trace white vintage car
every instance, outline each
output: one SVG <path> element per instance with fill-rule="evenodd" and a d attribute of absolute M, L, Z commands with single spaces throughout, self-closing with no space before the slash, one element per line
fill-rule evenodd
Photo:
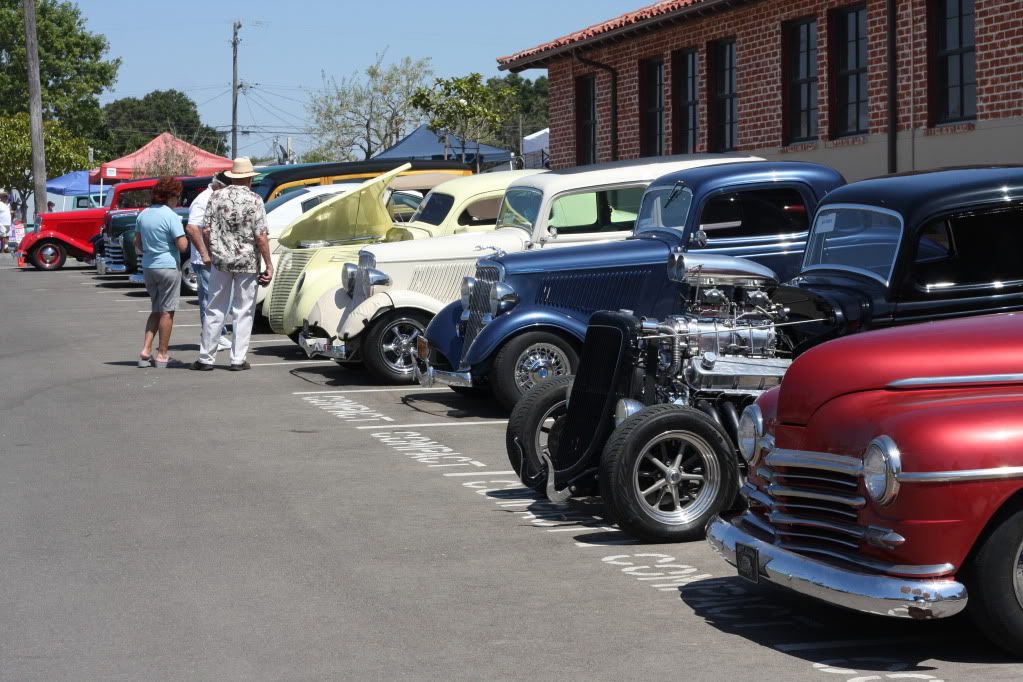
<path fill-rule="evenodd" d="M 525 229 L 507 203 L 502 205 L 496 229 L 490 233 L 436 238 L 423 243 L 413 242 L 366 246 L 360 251 L 358 266 L 346 265 L 343 286 L 336 295 L 336 306 L 344 311 L 336 334 L 327 335 L 321 325 L 308 324 L 298 340 L 308 353 L 328 356 L 340 361 L 362 360 L 377 376 L 393 382 L 413 382 L 414 374 L 413 350 L 417 339 L 436 312 L 459 297 L 462 278 L 474 273 L 477 258 L 495 252 L 515 252 L 538 248 L 551 248 L 622 239 L 630 236 L 645 186 L 663 174 L 700 166 L 759 159 L 747 156 L 706 155 L 666 157 L 584 166 L 519 178 L 509 185 L 506 191 L 523 190 L 536 197 L 539 219 Z M 599 221 L 579 219 L 596 211 L 598 192 L 610 213 L 608 224 L 616 225 L 616 230 L 557 230 L 559 225 L 577 225 Z"/>

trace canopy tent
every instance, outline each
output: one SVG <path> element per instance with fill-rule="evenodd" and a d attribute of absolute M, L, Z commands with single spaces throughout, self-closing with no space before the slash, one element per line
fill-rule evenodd
<path fill-rule="evenodd" d="M 548 127 L 523 137 L 521 141 L 522 149 L 522 153 L 525 168 L 548 168 L 550 155 L 549 146 L 549 128 Z"/>
<path fill-rule="evenodd" d="M 451 159 L 460 159 L 464 147 L 467 162 L 475 161 L 477 150 L 477 141 L 465 140 L 454 135 L 448 135 L 447 154 L 445 158 L 445 145 L 443 136 L 433 132 L 424 124 L 391 147 L 375 155 L 373 159 L 408 159 L 437 160 L 446 158 Z M 479 144 L 479 153 L 482 163 L 487 164 L 511 161 L 513 155 L 511 151 L 484 144 Z"/>
<path fill-rule="evenodd" d="M 169 157 L 188 157 L 193 162 L 192 175 L 199 176 L 211 175 L 224 170 L 229 170 L 232 166 L 231 160 L 206 151 L 188 143 L 167 132 L 161 134 L 137 150 L 125 156 L 103 164 L 90 173 L 90 179 L 95 182 L 99 181 L 106 182 L 131 179 L 145 173 L 145 168 L 155 161 Z"/>
<path fill-rule="evenodd" d="M 47 193 L 63 196 L 83 196 L 93 194 L 99 194 L 102 190 L 101 185 L 89 183 L 89 171 L 83 170 L 79 171 L 73 171 L 64 175 L 48 180 L 46 184 Z"/>

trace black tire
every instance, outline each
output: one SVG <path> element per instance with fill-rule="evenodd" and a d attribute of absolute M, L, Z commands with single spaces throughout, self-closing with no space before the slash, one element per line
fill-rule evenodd
<path fill-rule="evenodd" d="M 184 260 L 180 266 L 181 278 L 181 294 L 188 296 L 194 296 L 198 294 L 198 279 L 190 260 Z"/>
<path fill-rule="evenodd" d="M 733 446 L 725 432 L 706 415 L 696 409 L 671 405 L 655 405 L 630 417 L 616 429 L 603 450 L 599 470 L 599 479 L 601 494 L 612 518 L 626 532 L 649 542 L 669 542 L 692 541 L 703 537 L 705 525 L 712 516 L 728 508 L 738 490 L 737 461 Z M 702 476 L 703 480 L 668 480 L 669 473 L 654 465 L 653 459 L 666 463 L 669 472 Z M 676 493 L 664 499 L 673 489 L 690 501 L 680 507 Z M 675 509 L 664 510 L 664 504 L 674 505 Z M 642 490 L 653 490 L 646 497 Z"/>
<path fill-rule="evenodd" d="M 62 268 L 66 262 L 67 256 L 67 249 L 59 242 L 50 240 L 41 242 L 34 247 L 29 255 L 29 260 L 36 269 L 47 271 L 58 270 Z"/>
<path fill-rule="evenodd" d="M 373 375 L 389 383 L 402 384 L 414 383 L 415 379 L 413 368 L 414 359 L 412 353 L 418 336 L 423 334 L 430 318 L 427 314 L 417 311 L 395 311 L 373 322 L 366 332 L 361 351 L 365 365 Z"/>
<path fill-rule="evenodd" d="M 522 483 L 538 492 L 544 492 L 546 487 L 546 469 L 540 457 L 540 451 L 545 447 L 557 449 L 558 419 L 563 419 L 566 412 L 565 406 L 572 381 L 572 376 L 562 376 L 543 383 L 527 393 L 513 408 L 506 431 L 506 448 L 510 464 Z M 544 444 L 545 433 L 548 438 Z"/>
<path fill-rule="evenodd" d="M 1016 657 L 1023 657 L 1023 575 L 1017 572 L 1023 570 L 1023 509 L 1019 509 L 1001 519 L 991 533 L 981 542 L 968 568 L 966 583 L 969 598 L 967 610 L 981 631 L 998 646 Z"/>
<path fill-rule="evenodd" d="M 497 353 L 489 376 L 491 385 L 498 401 L 509 410 L 513 409 L 523 395 L 536 385 L 560 376 L 573 374 L 578 364 L 578 354 L 572 344 L 556 334 L 542 331 L 534 331 L 521 334 L 508 341 Z M 531 358 L 537 362 L 537 369 L 529 372 L 524 366 Z"/>

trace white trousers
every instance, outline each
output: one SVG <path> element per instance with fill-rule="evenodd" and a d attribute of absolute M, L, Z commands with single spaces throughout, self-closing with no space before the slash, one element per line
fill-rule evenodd
<path fill-rule="evenodd" d="M 212 268 L 210 273 L 208 301 L 205 322 L 203 326 L 200 348 L 199 361 L 206 364 L 214 364 L 219 342 L 229 310 L 233 318 L 233 336 L 230 356 L 231 364 L 240 364 L 245 361 L 254 321 L 257 284 L 257 273 L 231 273 Z"/>

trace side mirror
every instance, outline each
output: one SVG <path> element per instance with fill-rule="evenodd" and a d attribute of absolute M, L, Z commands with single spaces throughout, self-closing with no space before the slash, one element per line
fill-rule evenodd
<path fill-rule="evenodd" d="M 690 246 L 695 246 L 701 248 L 706 247 L 708 240 L 706 231 L 702 229 L 698 229 L 691 234 L 689 241 Z"/>
<path fill-rule="evenodd" d="M 548 238 L 551 240 L 556 240 L 558 237 L 558 229 L 554 226 L 548 226 Z"/>

